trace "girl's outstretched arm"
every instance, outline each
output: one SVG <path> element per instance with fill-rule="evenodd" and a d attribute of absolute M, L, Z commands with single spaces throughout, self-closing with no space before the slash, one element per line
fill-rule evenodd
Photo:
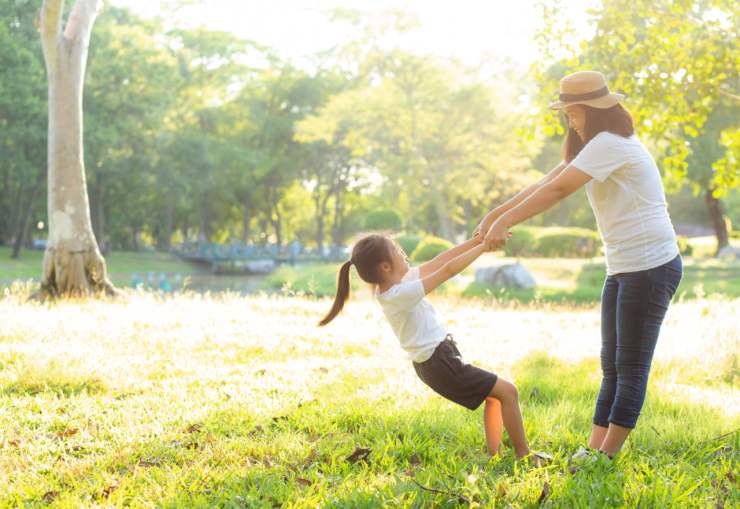
<path fill-rule="evenodd" d="M 424 263 L 419 266 L 419 277 L 423 278 L 439 269 L 451 260 L 469 250 L 482 242 L 482 236 L 478 235 L 459 244 L 441 253 L 429 261 Z"/>
<path fill-rule="evenodd" d="M 484 244 L 476 243 L 475 246 L 469 249 L 446 263 L 436 271 L 424 277 L 419 274 L 426 294 L 428 294 L 437 287 L 466 268 L 482 254 L 486 250 Z"/>

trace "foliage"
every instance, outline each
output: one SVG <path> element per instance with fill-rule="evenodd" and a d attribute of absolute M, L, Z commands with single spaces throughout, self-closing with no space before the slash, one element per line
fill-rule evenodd
<path fill-rule="evenodd" d="M 422 262 L 430 260 L 444 251 L 453 247 L 454 245 L 450 242 L 444 239 L 432 236 L 430 236 L 421 240 L 409 257 L 413 262 Z"/>
<path fill-rule="evenodd" d="M 403 234 L 396 237 L 394 239 L 401 247 L 407 255 L 411 255 L 424 237 L 421 235 L 408 234 Z"/>
<path fill-rule="evenodd" d="M 681 255 L 686 256 L 691 256 L 693 252 L 693 247 L 690 243 L 687 237 L 679 235 L 677 239 L 679 250 Z"/>
<path fill-rule="evenodd" d="M 593 231 L 579 228 L 563 228 L 540 235 L 537 240 L 537 245 L 536 252 L 540 255 L 546 257 L 593 257 L 598 255 L 602 246 L 602 242 L 598 233 Z"/>
<path fill-rule="evenodd" d="M 518 226 L 512 230 L 512 235 L 508 240 L 504 246 L 504 253 L 508 256 L 518 257 L 532 255 L 536 252 L 537 246 L 537 241 L 535 235 L 530 228 L 523 226 Z"/>
<path fill-rule="evenodd" d="M 365 229 L 370 230 L 387 230 L 396 231 L 400 229 L 402 225 L 401 216 L 395 210 L 389 209 L 381 209 L 379 210 L 375 210 L 368 213 L 365 220 Z"/>

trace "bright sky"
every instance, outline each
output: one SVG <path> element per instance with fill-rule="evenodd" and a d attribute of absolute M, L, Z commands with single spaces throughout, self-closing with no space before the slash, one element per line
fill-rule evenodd
<path fill-rule="evenodd" d="M 538 13 L 536 0 L 386 0 L 205 0 L 198 5 L 182 9 L 179 14 L 178 24 L 187 26 L 202 24 L 214 29 L 230 31 L 237 35 L 276 48 L 280 54 L 299 63 L 304 56 L 339 45 L 347 39 L 346 27 L 328 22 L 324 12 L 337 7 L 356 9 L 371 13 L 398 8 L 417 14 L 420 26 L 407 33 L 399 43 L 401 47 L 412 51 L 448 57 L 456 57 L 473 66 L 489 60 L 510 59 L 523 67 L 528 67 L 539 55 L 532 35 L 542 22 Z M 564 2 L 568 16 L 583 35 L 589 35 L 587 9 L 599 4 L 599 0 L 571 0 Z M 141 14 L 149 16 L 158 14 L 162 2 L 147 0 L 108 0 L 117 5 L 127 6 Z"/>

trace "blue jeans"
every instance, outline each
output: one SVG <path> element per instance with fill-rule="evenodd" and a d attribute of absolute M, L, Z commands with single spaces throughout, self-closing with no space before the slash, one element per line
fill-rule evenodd
<path fill-rule="evenodd" d="M 601 308 L 602 320 L 601 330 L 602 338 L 601 361 L 603 376 L 600 391 L 596 402 L 593 424 L 606 428 L 611 423 L 627 428 L 634 428 L 644 402 L 649 372 L 661 325 L 669 305 L 682 277 L 682 259 L 678 254 L 674 259 L 660 266 L 646 270 L 612 275 L 607 277 L 603 287 Z"/>

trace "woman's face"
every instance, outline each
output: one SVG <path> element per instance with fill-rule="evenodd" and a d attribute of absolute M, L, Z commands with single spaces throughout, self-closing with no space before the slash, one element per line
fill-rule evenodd
<path fill-rule="evenodd" d="M 579 105 L 572 105 L 564 108 L 564 112 L 567 118 L 569 128 L 575 130 L 581 139 L 585 141 L 585 109 Z"/>

